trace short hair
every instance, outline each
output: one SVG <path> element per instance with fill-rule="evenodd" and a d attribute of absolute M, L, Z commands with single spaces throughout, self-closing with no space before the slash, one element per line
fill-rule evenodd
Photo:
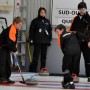
<path fill-rule="evenodd" d="M 64 31 L 66 31 L 66 27 L 62 24 L 57 25 L 55 28 L 55 32 L 57 28 L 58 29 L 60 29 L 58 30 L 64 29 Z"/>
<path fill-rule="evenodd" d="M 24 21 L 22 17 L 18 16 L 13 19 L 13 23 L 17 23 L 16 24 L 20 23 L 24 23 Z"/>
<path fill-rule="evenodd" d="M 78 5 L 78 9 L 82 8 L 86 8 L 87 10 L 87 6 L 85 2 L 80 2 Z"/>
<path fill-rule="evenodd" d="M 46 9 L 44 7 L 40 7 L 38 10 L 38 15 L 40 15 L 41 10 L 44 10 L 46 14 Z"/>

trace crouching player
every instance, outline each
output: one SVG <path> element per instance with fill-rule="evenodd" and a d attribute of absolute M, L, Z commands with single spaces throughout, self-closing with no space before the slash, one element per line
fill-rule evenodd
<path fill-rule="evenodd" d="M 63 25 L 61 24 L 59 25 L 55 28 L 55 32 L 56 32 L 59 37 L 60 35 L 60 38 L 61 48 L 64 55 L 63 58 L 62 70 L 64 78 L 63 82 L 62 83 L 62 87 L 68 89 L 75 89 L 75 87 L 72 76 L 71 77 L 72 73 L 76 73 L 79 66 L 80 52 L 80 47 L 77 40 L 77 37 L 76 37 L 74 32 L 68 32 L 66 31 L 66 27 Z M 73 66 L 72 64 L 73 61 Z M 74 72 L 71 72 L 72 71 Z"/>

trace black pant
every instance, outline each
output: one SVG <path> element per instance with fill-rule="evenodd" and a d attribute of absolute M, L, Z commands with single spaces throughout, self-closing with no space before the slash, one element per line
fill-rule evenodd
<path fill-rule="evenodd" d="M 37 68 L 38 64 L 39 54 L 41 57 L 40 58 L 41 64 L 40 69 L 43 68 L 45 68 L 46 64 L 46 60 L 47 48 L 47 44 L 36 44 L 38 45 L 34 45 L 33 59 L 31 65 L 30 63 L 29 71 L 32 72 L 37 72 Z"/>
<path fill-rule="evenodd" d="M 68 71 L 72 74 L 73 73 L 77 75 L 78 77 L 79 72 L 80 60 L 80 56 L 81 54 L 79 49 L 78 52 L 74 53 L 70 54 L 72 53 L 65 53 L 63 58 L 62 71 L 65 72 L 66 70 L 70 70 Z"/>
<path fill-rule="evenodd" d="M 81 51 L 82 51 L 85 63 L 85 68 L 87 78 L 88 77 L 90 77 L 90 48 L 88 48 L 88 46 L 86 42 L 82 42 L 80 46 L 81 47 Z"/>
<path fill-rule="evenodd" d="M 9 79 L 9 78 L 11 75 L 11 63 L 10 52 L 9 52 L 5 49 L 4 48 L 0 48 L 0 78 L 4 78 Z"/>

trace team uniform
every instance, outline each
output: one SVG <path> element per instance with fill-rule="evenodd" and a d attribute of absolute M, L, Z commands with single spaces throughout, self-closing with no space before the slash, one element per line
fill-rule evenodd
<path fill-rule="evenodd" d="M 75 35 L 73 32 L 68 32 L 64 31 L 60 37 L 61 44 L 61 48 L 64 55 L 63 60 L 62 71 L 69 70 L 71 74 L 75 74 L 80 72 L 78 72 L 79 67 L 78 69 L 79 65 L 80 53 L 80 49 L 79 44 Z"/>
<path fill-rule="evenodd" d="M 75 87 L 73 80 L 72 74 L 74 74 L 78 73 L 77 69 L 79 69 L 78 66 L 79 66 L 80 52 L 80 47 L 76 36 L 74 32 L 68 32 L 66 31 L 66 27 L 64 25 L 60 24 L 61 25 L 58 25 L 55 29 L 57 33 L 60 37 L 59 38 L 60 42 L 60 46 L 63 53 L 64 54 L 62 62 L 62 71 L 64 78 L 62 83 L 62 87 L 68 89 L 74 89 Z M 77 62 L 77 67 L 76 65 Z"/>
<path fill-rule="evenodd" d="M 88 25 L 90 25 L 90 17 L 88 13 L 87 12 L 82 16 L 81 17 L 79 13 L 74 19 L 71 25 L 70 30 L 71 31 L 76 31 L 76 33 L 78 40 L 80 44 L 80 48 L 83 54 L 85 62 L 86 74 L 87 77 L 90 77 L 90 48 L 88 47 L 88 43 L 90 40 L 89 41 L 90 36 L 87 35 L 89 34 L 90 35 L 89 31 L 88 34 L 87 32 L 86 34 L 86 30 L 88 27 L 88 31 L 89 29 Z M 84 40 L 80 40 L 81 37 L 82 39 L 82 37 L 86 39 Z M 79 75 L 79 74 L 80 73 L 76 74 Z"/>
<path fill-rule="evenodd" d="M 62 86 L 65 88 L 74 88 L 74 84 L 70 83 L 74 81 L 73 80 L 72 74 L 80 73 L 78 71 L 79 67 L 78 69 L 79 65 L 80 53 L 80 47 L 76 37 L 74 33 L 72 32 L 68 32 L 64 31 L 60 37 L 61 44 L 61 48 L 63 53 L 64 54 L 62 64 L 63 62 L 62 67 L 62 69 L 64 77 L 64 81 L 62 82 Z M 77 62 L 77 66 L 76 64 Z"/>
<path fill-rule="evenodd" d="M 30 39 L 30 43 L 34 45 L 33 59 L 29 69 L 29 71 L 33 72 L 37 72 L 38 58 L 39 60 L 40 51 L 41 53 L 41 59 L 40 57 L 41 64 L 40 69 L 45 68 L 46 64 L 46 60 L 47 48 L 51 41 L 52 37 L 52 31 L 51 26 L 49 20 L 44 17 L 40 16 L 38 16 L 38 17 L 33 20 L 32 20 L 29 32 Z"/>
<path fill-rule="evenodd" d="M 0 80 L 3 81 L 6 79 L 6 80 L 10 80 L 9 79 L 11 75 L 11 63 L 10 52 L 16 52 L 17 50 L 16 46 L 17 36 L 17 32 L 16 28 L 13 24 L 1 32 L 0 37 Z"/>

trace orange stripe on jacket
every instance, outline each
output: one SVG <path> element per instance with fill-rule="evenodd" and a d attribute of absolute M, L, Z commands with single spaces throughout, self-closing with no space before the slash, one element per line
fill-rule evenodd
<path fill-rule="evenodd" d="M 59 35 L 57 41 L 59 46 L 61 47 L 61 44 L 60 37 Z"/>
<path fill-rule="evenodd" d="M 70 32 L 73 22 L 76 16 L 75 16 L 72 21 L 71 25 L 70 26 L 67 30 L 67 32 Z"/>
<path fill-rule="evenodd" d="M 9 37 L 11 40 L 15 42 L 16 40 L 16 28 L 12 23 L 9 33 Z"/>

